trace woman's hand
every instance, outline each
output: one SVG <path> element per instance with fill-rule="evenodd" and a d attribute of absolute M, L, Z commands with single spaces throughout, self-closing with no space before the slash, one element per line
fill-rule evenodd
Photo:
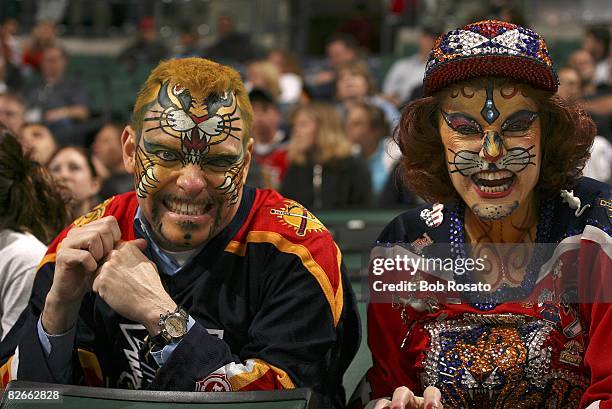
<path fill-rule="evenodd" d="M 371 401 L 366 405 L 365 409 L 383 409 L 387 408 L 394 409 L 443 409 L 443 406 L 441 402 L 441 394 L 438 388 L 430 386 L 426 388 L 423 394 L 423 397 L 418 397 L 408 388 L 403 386 L 396 389 L 393 394 L 392 398 L 383 398 Z"/>

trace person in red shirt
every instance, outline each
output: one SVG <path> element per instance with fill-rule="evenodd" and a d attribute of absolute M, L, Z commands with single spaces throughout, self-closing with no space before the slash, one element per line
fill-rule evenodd
<path fill-rule="evenodd" d="M 254 148 L 254 157 L 261 169 L 264 188 L 279 189 L 288 167 L 287 154 L 287 135 L 281 126 L 282 120 L 282 115 L 276 102 L 272 95 L 262 89 L 256 88 L 249 93 L 249 98 L 253 107 L 254 114 L 252 134 L 255 141 Z"/>

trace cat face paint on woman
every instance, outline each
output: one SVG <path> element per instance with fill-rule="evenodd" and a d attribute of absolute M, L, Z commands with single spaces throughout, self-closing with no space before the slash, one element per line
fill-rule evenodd
<path fill-rule="evenodd" d="M 522 204 L 529 200 L 539 177 L 541 158 L 540 142 L 541 130 L 537 104 L 524 93 L 523 85 L 509 83 L 499 86 L 489 82 L 483 87 L 455 85 L 442 100 L 439 126 L 442 142 L 445 148 L 449 173 L 454 187 L 465 202 L 480 219 L 495 220 L 502 219 L 512 213 Z"/>
<path fill-rule="evenodd" d="M 215 235 L 227 225 L 237 210 L 251 155 L 243 140 L 242 121 L 235 97 L 232 92 L 215 93 L 203 95 L 176 84 L 166 82 L 160 86 L 157 99 L 145 114 L 142 130 L 135 153 L 136 189 L 140 206 L 151 227 L 156 240 L 161 247 L 175 252 L 196 247 Z"/>

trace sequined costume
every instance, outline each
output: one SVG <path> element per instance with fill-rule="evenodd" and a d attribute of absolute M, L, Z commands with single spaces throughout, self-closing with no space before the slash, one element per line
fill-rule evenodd
<path fill-rule="evenodd" d="M 363 405 L 370 400 L 392 395 L 395 388 L 405 385 L 418 395 L 430 384 L 440 389 L 445 408 L 582 408 L 599 400 L 599 408 L 612 408 L 612 360 L 611 347 L 612 309 L 609 304 L 566 304 L 557 282 L 568 263 L 579 261 L 578 270 L 585 273 L 584 280 L 605 291 L 609 301 L 612 218 L 609 186 L 584 177 L 573 192 L 583 205 L 591 204 L 580 217 L 559 196 L 544 201 L 539 214 L 538 241 L 546 243 L 577 243 L 576 252 L 569 252 L 548 265 L 545 272 L 530 271 L 521 287 L 538 298 L 535 302 L 497 303 L 493 300 L 474 302 L 453 298 L 430 300 L 425 304 L 394 297 L 390 303 L 370 303 L 368 310 L 368 339 L 373 358 L 373 364 L 352 399 L 353 408 Z M 428 227 L 420 214 L 431 205 L 411 210 L 399 216 L 388 225 L 379 237 L 379 244 L 385 246 L 402 243 L 420 243 L 423 254 L 427 254 L 427 243 L 451 243 L 450 257 L 457 257 L 456 248 L 463 243 L 462 222 L 458 217 L 461 203 L 448 203 L 442 209 L 443 221 L 438 227 Z M 426 246 L 422 245 L 422 237 L 427 237 Z M 584 246 L 594 242 L 597 246 Z"/>

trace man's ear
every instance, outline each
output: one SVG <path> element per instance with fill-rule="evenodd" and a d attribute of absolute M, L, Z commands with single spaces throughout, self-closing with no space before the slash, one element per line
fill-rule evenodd
<path fill-rule="evenodd" d="M 242 185 L 244 185 L 248 176 L 248 172 L 250 168 L 250 162 L 251 164 L 254 143 L 254 139 L 249 137 L 249 141 L 247 143 L 244 159 L 244 165 L 245 171 L 243 172 L 242 181 Z"/>
<path fill-rule="evenodd" d="M 133 128 L 128 124 L 124 129 L 121 138 L 122 149 L 124 166 L 127 172 L 134 175 L 135 169 L 135 161 L 136 149 L 137 145 L 135 132 Z"/>

